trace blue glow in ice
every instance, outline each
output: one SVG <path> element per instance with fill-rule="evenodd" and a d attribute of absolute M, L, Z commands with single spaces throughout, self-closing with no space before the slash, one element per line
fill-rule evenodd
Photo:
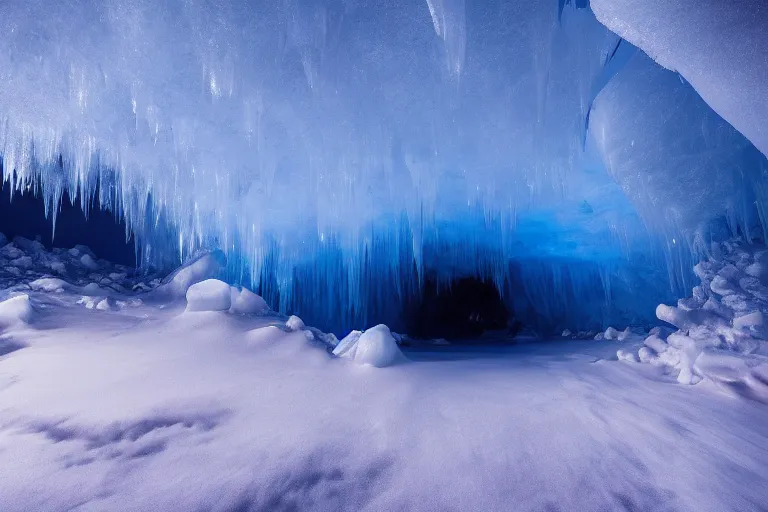
<path fill-rule="evenodd" d="M 18 192 L 39 184 L 53 218 L 64 192 L 87 201 L 99 189 L 100 204 L 118 213 L 136 235 L 145 264 L 170 265 L 204 248 L 219 247 L 227 254 L 229 279 L 257 287 L 274 308 L 300 313 L 308 322 L 340 329 L 391 320 L 418 292 L 427 272 L 446 283 L 460 274 L 491 277 L 521 309 L 533 309 L 543 324 L 591 327 L 653 318 L 653 305 L 685 290 L 691 260 L 726 217 L 731 231 L 760 224 L 749 201 L 762 203 L 764 158 L 671 72 L 664 71 L 598 23 L 584 2 L 424 0 L 273 0 L 232 2 L 123 0 L 95 1 L 9 0 L 0 5 L 0 107 L 3 177 Z M 728 183 L 714 202 L 692 183 L 692 171 L 703 179 L 719 176 L 741 170 L 746 178 Z M 661 121 L 683 137 L 651 137 Z M 663 174 L 669 181 L 645 182 Z"/>

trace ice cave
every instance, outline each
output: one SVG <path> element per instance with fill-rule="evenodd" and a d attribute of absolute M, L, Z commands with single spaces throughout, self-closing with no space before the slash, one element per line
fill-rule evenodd
<path fill-rule="evenodd" d="M 767 0 L 0 0 L 0 512 L 512 511 L 519 512 L 768 512 L 768 33 Z"/>

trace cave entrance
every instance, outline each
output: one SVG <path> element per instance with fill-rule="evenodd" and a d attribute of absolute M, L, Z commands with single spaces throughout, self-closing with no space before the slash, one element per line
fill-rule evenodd
<path fill-rule="evenodd" d="M 514 317 L 514 312 L 505 304 L 497 287 L 493 282 L 473 277 L 464 277 L 453 280 L 447 285 L 439 285 L 436 279 L 428 278 L 425 283 L 421 299 L 411 310 L 406 321 L 407 332 L 410 336 L 421 339 L 472 340 L 476 340 L 482 336 L 491 332 L 499 333 L 496 339 L 512 338 L 521 327 Z"/>
<path fill-rule="evenodd" d="M 22 194 L 17 191 L 12 194 L 10 185 L 5 181 L 0 192 L 0 231 L 10 240 L 17 236 L 40 241 L 50 250 L 53 246 L 67 248 L 80 244 L 88 246 L 97 257 L 135 268 L 137 264 L 135 246 L 133 237 L 126 242 L 126 225 L 110 212 L 101 209 L 100 204 L 95 199 L 87 218 L 80 206 L 80 197 L 75 197 L 74 205 L 68 195 L 64 194 L 56 221 L 55 238 L 51 217 L 46 218 L 44 200 L 37 190 L 28 190 Z"/>

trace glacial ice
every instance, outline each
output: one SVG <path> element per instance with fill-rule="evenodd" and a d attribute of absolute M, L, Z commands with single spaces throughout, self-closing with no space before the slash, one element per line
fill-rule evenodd
<path fill-rule="evenodd" d="M 609 171 L 646 222 L 658 231 L 668 233 L 670 245 L 673 238 L 707 231 L 713 220 L 727 217 L 744 222 L 739 227 L 748 237 L 757 223 L 751 206 L 757 198 L 763 204 L 767 198 L 754 195 L 761 190 L 766 160 L 745 138 L 711 110 L 687 82 L 681 80 L 677 74 L 660 67 L 642 52 L 637 52 L 596 98 L 590 118 L 591 133 Z"/>
<path fill-rule="evenodd" d="M 368 312 L 414 293 L 425 272 L 425 260 L 443 275 L 481 273 L 502 282 L 508 271 L 502 261 L 522 251 L 537 257 L 555 251 L 567 257 L 580 219 L 569 219 L 585 199 L 580 179 L 584 118 L 594 76 L 601 71 L 601 59 L 618 41 L 585 9 L 564 8 L 561 16 L 543 0 L 517 5 L 499 1 L 486 5 L 465 5 L 464 0 L 409 1 L 395 9 L 375 3 L 239 1 L 226 7 L 177 1 L 50 2 L 13 0 L 0 6 L 0 37 L 7 51 L 0 58 L 5 93 L 0 100 L 3 177 L 17 193 L 38 186 L 54 219 L 65 190 L 87 209 L 96 192 L 101 206 L 114 210 L 137 237 L 144 261 L 175 265 L 201 249 L 220 248 L 227 257 L 227 279 L 257 289 L 273 307 L 343 324 L 365 324 Z M 619 237 L 602 236 L 624 228 L 614 224 L 623 215 L 608 213 L 594 219 L 590 241 L 579 246 L 580 257 L 602 256 L 606 239 L 616 248 Z M 328 311 L 307 311 L 299 288 L 314 285 L 328 287 Z M 541 228 L 562 224 L 550 240 L 538 248 Z M 516 224 L 527 222 L 536 229 L 509 236 Z M 388 274 L 400 283 L 393 289 L 383 282 Z M 456 250 L 444 251 L 455 239 L 463 242 Z M 467 32 L 469 22 L 485 29 Z M 369 273 L 373 265 L 385 272 Z"/>
<path fill-rule="evenodd" d="M 591 0 L 590 4 L 598 19 L 617 34 L 643 50 L 661 65 L 682 75 L 712 108 L 751 141 L 763 154 L 768 155 L 768 129 L 765 122 L 768 117 L 768 104 L 764 99 L 768 94 L 768 62 L 765 57 L 768 52 L 768 10 L 763 0 L 738 0 L 732 1 L 704 0 Z"/>
<path fill-rule="evenodd" d="M 679 69 L 705 98 L 600 24 L 585 2 L 527 1 L 404 0 L 395 10 L 388 3 L 321 0 L 202 2 L 137 0 L 79 1 L 11 0 L 0 4 L 0 81 L 0 149 L 3 179 L 15 193 L 40 193 L 54 222 L 63 197 L 77 198 L 85 211 L 95 202 L 124 219 L 145 268 L 167 270 L 206 251 L 219 249 L 218 264 L 190 280 L 181 276 L 164 283 L 160 290 L 181 298 L 195 281 L 213 277 L 254 290 L 274 309 L 342 333 L 386 320 L 396 329 L 403 306 L 417 297 L 427 276 L 447 285 L 456 276 L 474 275 L 494 281 L 513 307 L 541 329 L 603 330 L 607 325 L 648 324 L 655 304 L 681 296 L 694 279 L 689 270 L 710 239 L 722 240 L 738 232 L 750 237 L 767 216 L 763 209 L 764 157 L 710 109 L 712 105 L 755 143 L 760 139 L 711 101 L 691 74 Z M 657 57 L 642 41 L 607 21 L 608 26 Z M 100 271 L 92 254 L 79 254 L 80 266 Z M 31 262 L 10 260 L 7 272 L 21 274 Z M 54 261 L 56 275 L 66 276 L 67 268 Z"/>

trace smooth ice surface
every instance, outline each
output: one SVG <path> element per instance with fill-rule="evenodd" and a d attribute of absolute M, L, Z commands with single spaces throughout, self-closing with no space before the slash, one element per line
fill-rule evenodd
<path fill-rule="evenodd" d="M 3 295 L 24 291 L 36 313 L 34 323 L 0 327 L 0 500 L 3 512 L 81 510 L 85 511 L 294 510 L 345 511 L 431 510 L 540 511 L 649 510 L 719 512 L 758 510 L 768 501 L 768 408 L 732 387 L 727 395 L 706 376 L 697 386 L 682 386 L 667 367 L 616 361 L 613 353 L 644 341 L 636 334 L 624 341 L 568 341 L 488 347 L 434 346 L 408 349 L 402 364 L 380 369 L 331 354 L 312 329 L 288 331 L 283 316 L 203 312 L 187 315 L 177 296 L 82 282 L 80 260 L 66 252 L 34 252 L 32 274 L 22 279 L 2 272 Z M 28 289 L 29 279 L 39 279 L 53 259 L 63 262 L 72 274 L 62 292 Z M 752 360 L 696 359 L 722 376 L 752 367 L 752 379 L 768 377 L 756 354 Z M 725 252 L 727 263 L 756 275 L 762 255 Z M 116 308 L 102 311 L 87 308 L 80 291 L 109 296 Z M 125 285 L 140 280 L 102 261 L 99 268 Z M 391 343 L 389 329 L 379 326 L 349 339 L 361 343 L 368 332 Z"/>
<path fill-rule="evenodd" d="M 762 0 L 591 0 L 590 4 L 598 19 L 614 32 L 646 52 L 664 67 L 678 72 L 689 82 L 711 107 L 755 144 L 764 154 L 768 155 L 768 103 L 764 100 L 768 92 L 768 30 L 768 5 Z"/>
<path fill-rule="evenodd" d="M 742 232 L 749 233 L 756 222 L 753 204 L 756 199 L 763 205 L 767 199 L 761 194 L 764 174 L 768 169 L 765 158 L 753 145 L 711 109 L 690 85 L 673 72 L 661 68 L 642 52 L 637 52 L 597 95 L 590 116 L 590 132 L 608 170 L 642 217 L 654 230 L 668 233 L 667 243 L 672 244 L 676 235 L 684 245 L 696 231 L 708 233 L 712 221 L 727 216 L 740 220 Z"/>

